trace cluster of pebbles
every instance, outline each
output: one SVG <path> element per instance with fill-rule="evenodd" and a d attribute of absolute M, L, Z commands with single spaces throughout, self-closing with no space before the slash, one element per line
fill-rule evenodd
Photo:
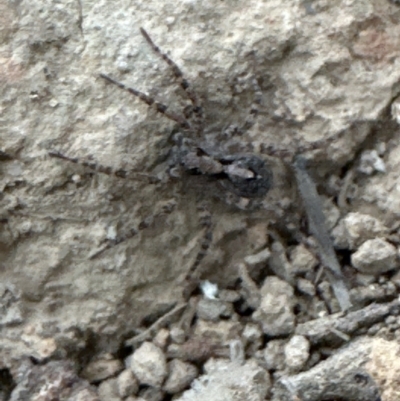
<path fill-rule="evenodd" d="M 342 399 L 361 400 L 394 400 L 400 372 L 400 365 L 394 357 L 400 350 L 400 301 L 398 297 L 400 282 L 398 250 L 393 244 L 388 228 L 371 216 L 358 213 L 350 213 L 337 223 L 333 236 L 337 247 L 350 250 L 349 265 L 343 269 L 348 280 L 353 308 L 347 312 L 342 312 L 328 282 L 317 268 L 318 262 L 313 253 L 303 244 L 295 246 L 288 253 L 277 237 L 268 247 L 246 258 L 237 268 L 240 284 L 234 289 L 219 289 L 209 281 L 201 284 L 202 293 L 191 297 L 189 301 L 178 305 L 140 333 L 125 342 L 125 356 L 118 358 L 109 354 L 98 355 L 82 367 L 65 361 L 54 361 L 37 365 L 26 362 L 15 375 L 17 384 L 11 394 L 11 401 L 27 399 L 42 401 L 54 399 L 88 401 L 152 401 L 175 400 L 187 401 L 226 400 L 291 400 L 312 401 Z"/>

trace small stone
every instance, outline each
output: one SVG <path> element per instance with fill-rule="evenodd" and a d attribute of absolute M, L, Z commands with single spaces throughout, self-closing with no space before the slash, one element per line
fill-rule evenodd
<path fill-rule="evenodd" d="M 193 382 L 190 389 L 186 391 L 176 400 L 183 401 L 216 401 L 229 400 L 252 401 L 261 401 L 266 399 L 271 387 L 271 381 L 268 372 L 258 366 L 255 360 L 249 360 L 242 364 L 231 362 L 228 360 L 211 358 L 204 366 L 204 374 Z"/>
<path fill-rule="evenodd" d="M 167 367 L 166 358 L 162 350 L 152 343 L 150 342 L 144 342 L 133 354 L 130 367 L 132 371 L 138 379 L 140 383 L 154 387 L 160 388 L 167 374 Z"/>
<path fill-rule="evenodd" d="M 255 266 L 259 264 L 264 263 L 268 260 L 271 255 L 270 249 L 266 248 L 265 249 L 256 254 L 250 255 L 245 257 L 244 260 L 246 264 L 250 267 Z"/>
<path fill-rule="evenodd" d="M 118 373 L 124 368 L 123 364 L 120 360 L 112 359 L 109 360 L 105 359 L 101 359 L 89 363 L 82 371 L 82 377 L 92 383 L 104 380 L 110 377 L 114 376 Z"/>
<path fill-rule="evenodd" d="M 146 401 L 162 401 L 164 398 L 164 393 L 161 389 L 152 387 L 148 387 L 141 390 L 140 389 L 139 396 L 140 398 Z"/>
<path fill-rule="evenodd" d="M 275 370 L 279 371 L 284 369 L 285 363 L 284 352 L 285 340 L 270 340 L 267 344 L 266 348 L 264 350 L 264 358 L 266 365 L 267 370 Z"/>
<path fill-rule="evenodd" d="M 257 344 L 257 349 L 259 344 L 260 345 L 261 345 L 263 334 L 258 324 L 251 323 L 247 323 L 243 330 L 242 337 L 246 345 L 251 344 Z"/>
<path fill-rule="evenodd" d="M 284 350 L 286 367 L 287 366 L 292 370 L 301 370 L 306 363 L 309 357 L 310 344 L 306 337 L 299 335 L 294 335 L 290 340 L 285 346 Z"/>
<path fill-rule="evenodd" d="M 343 220 L 344 227 L 344 231 L 349 247 L 353 250 L 360 246 L 365 241 L 379 237 L 383 237 L 387 231 L 387 228 L 377 219 L 369 215 L 355 212 L 357 213 L 348 213 Z"/>
<path fill-rule="evenodd" d="M 315 286 L 311 281 L 301 278 L 300 277 L 297 281 L 297 285 L 296 286 L 298 290 L 298 291 L 311 297 L 315 296 L 316 292 Z"/>
<path fill-rule="evenodd" d="M 240 295 L 237 291 L 224 289 L 221 289 L 219 293 L 219 298 L 221 301 L 233 303 L 239 301 L 240 299 Z"/>
<path fill-rule="evenodd" d="M 301 244 L 293 248 L 290 254 L 290 258 L 293 271 L 294 274 L 304 274 L 309 272 L 313 270 L 317 265 L 318 261 L 314 255 L 302 244 Z"/>
<path fill-rule="evenodd" d="M 171 394 L 175 394 L 182 391 L 187 388 L 190 384 L 198 375 L 198 369 L 193 365 L 189 363 L 182 361 L 178 359 L 174 359 L 168 364 L 169 368 L 169 376 L 166 381 L 163 388 L 166 392 Z"/>
<path fill-rule="evenodd" d="M 367 286 L 375 282 L 376 281 L 376 277 L 374 275 L 368 274 L 357 273 L 356 275 L 356 279 L 357 283 L 358 284 L 362 286 Z"/>
<path fill-rule="evenodd" d="M 333 240 L 334 248 L 337 249 L 341 250 L 348 249 L 349 247 L 346 231 L 343 219 L 341 219 L 336 226 L 332 229 L 331 234 L 331 236 Z"/>
<path fill-rule="evenodd" d="M 153 343 L 158 347 L 164 350 L 167 345 L 170 333 L 169 334 L 169 330 L 163 328 L 159 330 L 153 340 Z"/>
<path fill-rule="evenodd" d="M 170 329 L 170 337 L 172 342 L 178 344 L 182 344 L 185 342 L 186 336 L 185 332 L 181 327 L 177 327 L 175 326 Z"/>
<path fill-rule="evenodd" d="M 365 242 L 360 246 L 356 252 L 351 255 L 351 262 L 354 267 L 361 272 L 367 274 L 379 275 L 380 274 L 398 267 L 398 257 L 396 248 L 385 240 L 381 238 L 376 238 Z"/>
<path fill-rule="evenodd" d="M 264 333 L 270 336 L 290 335 L 294 330 L 295 324 L 295 316 L 293 312 L 294 302 L 295 300 L 293 288 L 286 282 L 274 276 L 268 276 L 260 290 L 261 298 L 261 303 L 259 308 L 253 313 L 252 318 L 261 324 Z"/>
<path fill-rule="evenodd" d="M 220 300 L 216 299 L 203 298 L 198 302 L 197 307 L 197 314 L 198 318 L 205 320 L 215 321 L 219 320 L 220 316 L 224 316 L 226 317 L 230 316 L 232 312 L 232 308 L 231 304 L 222 302 Z"/>
<path fill-rule="evenodd" d="M 139 388 L 139 382 L 130 369 L 125 369 L 125 370 L 121 372 L 117 378 L 117 383 L 118 393 L 120 397 L 125 398 L 128 396 L 136 394 Z"/>
<path fill-rule="evenodd" d="M 365 150 L 361 155 L 359 164 L 358 171 L 362 172 L 363 174 L 370 175 L 377 171 L 377 172 L 384 173 L 386 172 L 386 167 L 384 162 L 382 158 L 381 158 L 376 150 Z"/>
<path fill-rule="evenodd" d="M 113 378 L 101 382 L 98 388 L 98 394 L 101 401 L 120 401 L 123 399 L 118 395 L 117 380 Z"/>
<path fill-rule="evenodd" d="M 201 339 L 206 339 L 210 340 L 215 344 L 228 345 L 230 340 L 234 339 L 239 337 L 242 330 L 242 326 L 240 323 L 229 320 L 223 320 L 216 322 L 197 320 L 194 330 L 194 337 Z"/>

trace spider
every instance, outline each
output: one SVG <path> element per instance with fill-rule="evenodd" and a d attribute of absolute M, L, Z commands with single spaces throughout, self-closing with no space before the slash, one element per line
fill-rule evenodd
<path fill-rule="evenodd" d="M 175 144 L 170 151 L 169 160 L 169 174 L 176 177 L 181 175 L 182 171 L 187 173 L 204 175 L 213 180 L 217 180 L 225 189 L 240 198 L 263 198 L 272 186 L 272 173 L 270 168 L 264 160 L 254 154 L 227 154 L 220 150 L 200 143 L 204 128 L 204 114 L 199 98 L 176 63 L 161 51 L 144 29 L 140 28 L 141 33 L 146 41 L 155 53 L 168 64 L 175 78 L 191 103 L 190 111 L 184 110 L 182 115 L 169 111 L 166 105 L 145 94 L 118 81 L 108 75 L 101 73 L 100 77 L 106 81 L 132 94 L 164 116 L 178 124 L 179 132 L 174 138 Z M 130 172 L 123 169 L 114 169 L 83 158 L 70 157 L 58 151 L 53 150 L 48 152 L 51 157 L 58 158 L 88 167 L 96 171 L 126 179 L 130 176 Z M 202 260 L 212 240 L 211 219 L 206 207 L 201 204 L 200 208 L 200 221 L 205 230 L 204 237 L 199 254 L 190 270 L 194 271 Z M 258 106 L 261 102 L 261 90 L 255 78 L 252 79 L 255 92 L 255 98 L 249 112 L 249 117 L 241 127 L 227 128 L 241 133 L 252 126 L 258 113 Z M 157 214 L 155 215 L 143 220 L 137 228 L 107 243 L 105 247 L 91 256 L 92 259 L 108 249 L 134 236 L 141 230 L 147 227 Z M 167 213 L 170 206 L 166 206 L 159 214 Z M 190 115 L 193 117 L 191 121 L 186 117 Z M 141 174 L 135 172 L 135 176 Z"/>
<path fill-rule="evenodd" d="M 109 83 L 133 95 L 178 125 L 179 133 L 174 136 L 175 144 L 170 151 L 169 160 L 169 175 L 173 177 L 180 177 L 183 172 L 194 174 L 200 174 L 218 182 L 225 189 L 236 197 L 249 199 L 264 198 L 272 186 L 272 171 L 268 164 L 258 156 L 253 154 L 234 154 L 225 152 L 206 143 L 202 137 L 204 133 L 204 114 L 199 98 L 185 77 L 181 70 L 153 41 L 149 35 L 144 29 L 140 27 L 140 32 L 155 54 L 168 64 L 175 78 L 191 103 L 189 112 L 186 107 L 181 115 L 168 110 L 166 105 L 157 101 L 151 96 L 130 87 L 102 72 L 99 76 Z M 198 268 L 206 254 L 212 242 L 212 227 L 211 216 L 206 206 L 202 204 L 198 208 L 200 212 L 200 222 L 204 232 L 199 251 L 193 263 L 186 274 L 186 278 L 189 283 L 194 276 L 198 277 Z M 137 228 L 131 230 L 123 235 L 112 240 L 106 240 L 106 245 L 89 257 L 95 258 L 106 250 L 137 235 L 139 231 L 149 226 L 158 215 L 171 212 L 174 205 L 167 204 L 160 210 L 142 221 Z M 122 178 L 127 178 L 131 175 L 129 171 L 122 169 L 115 170 L 86 159 L 76 158 L 67 156 L 58 151 L 49 151 L 50 156 L 62 159 L 85 166 L 97 171 Z M 231 126 L 225 131 L 243 132 L 249 129 L 254 123 L 258 113 L 258 108 L 261 103 L 261 90 L 256 79 L 253 77 L 254 99 L 249 112 L 249 117 L 240 128 Z M 284 158 L 288 157 L 288 152 L 270 148 L 266 148 L 267 153 L 271 155 L 279 154 Z M 297 147 L 297 152 L 319 148 L 321 140 L 308 147 Z M 193 117 L 190 121 L 189 116 Z"/>

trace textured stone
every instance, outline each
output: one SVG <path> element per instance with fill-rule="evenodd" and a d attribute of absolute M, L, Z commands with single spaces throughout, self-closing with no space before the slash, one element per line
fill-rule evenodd
<path fill-rule="evenodd" d="M 292 267 L 294 274 L 302 274 L 310 272 L 318 265 L 318 261 L 314 255 L 302 244 L 301 244 L 293 248 L 290 254 L 290 258 Z"/>
<path fill-rule="evenodd" d="M 343 220 L 345 231 L 345 235 L 350 249 L 355 249 L 367 240 L 376 238 L 377 237 L 383 237 L 388 230 L 380 221 L 372 216 L 360 213 L 348 213 Z"/>
<path fill-rule="evenodd" d="M 101 401 L 122 401 L 122 397 L 120 397 L 118 391 L 117 380 L 114 378 L 102 381 L 98 387 L 98 394 Z"/>
<path fill-rule="evenodd" d="M 83 369 L 82 373 L 82 377 L 83 377 L 90 382 L 97 382 L 116 375 L 118 373 L 123 369 L 123 363 L 119 360 L 115 360 L 101 359 L 103 360 L 98 360 L 91 362 Z"/>
<path fill-rule="evenodd" d="M 178 359 L 174 359 L 168 363 L 169 375 L 164 384 L 163 390 L 171 394 L 175 394 L 182 391 L 187 388 L 190 384 L 198 375 L 198 371 L 197 367 L 192 364 L 182 361 Z"/>
<path fill-rule="evenodd" d="M 234 400 L 249 401 L 260 401 L 264 400 L 268 393 L 271 385 L 268 373 L 263 369 L 259 367 L 255 361 L 247 361 L 242 365 L 221 359 L 219 360 L 210 360 L 205 366 L 205 373 L 193 382 L 191 389 L 184 392 L 182 396 L 177 399 L 177 401 L 207 401 L 211 400 L 216 401 Z"/>
<path fill-rule="evenodd" d="M 252 318 L 261 324 L 264 333 L 270 336 L 277 336 L 290 334 L 294 331 L 295 323 L 295 316 L 293 312 L 294 302 L 294 290 L 289 284 L 274 276 L 266 277 L 266 279 L 260 291 L 261 295 L 261 303 L 259 308 L 253 313 Z"/>
<path fill-rule="evenodd" d="M 144 342 L 133 354 L 130 367 L 140 383 L 157 388 L 161 386 L 168 372 L 167 369 L 166 357 L 160 348 L 149 342 Z"/>
<path fill-rule="evenodd" d="M 120 373 L 117 378 L 117 383 L 118 393 L 121 398 L 125 398 L 128 396 L 136 394 L 139 388 L 139 384 L 137 379 L 134 375 L 130 369 L 126 369 Z"/>
<path fill-rule="evenodd" d="M 396 268 L 399 266 L 398 255 L 397 249 L 394 246 L 383 239 L 378 238 L 376 239 L 368 240 L 361 245 L 356 252 L 351 255 L 351 263 L 356 269 L 363 273 L 377 275 Z"/>
<path fill-rule="evenodd" d="M 285 362 L 287 367 L 292 370 L 301 370 L 307 361 L 309 357 L 310 344 L 306 337 L 298 335 L 294 335 L 285 346 L 284 348 Z"/>

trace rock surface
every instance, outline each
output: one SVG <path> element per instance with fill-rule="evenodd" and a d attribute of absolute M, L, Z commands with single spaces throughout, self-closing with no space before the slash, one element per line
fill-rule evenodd
<path fill-rule="evenodd" d="M 192 359 L 200 365 L 218 352 L 225 354 L 231 339 L 243 339 L 246 358 L 252 358 L 274 370 L 277 380 L 286 366 L 273 349 L 283 350 L 293 332 L 304 335 L 318 349 L 321 338 L 336 350 L 337 344 L 363 334 L 386 336 L 391 346 L 400 336 L 393 304 L 370 319 L 357 309 L 394 300 L 400 287 L 398 273 L 400 186 L 399 80 L 400 76 L 400 9 L 397 2 L 382 0 L 341 2 L 286 0 L 236 2 L 176 1 L 53 2 L 0 1 L 1 52 L 0 79 L 2 84 L 0 146 L 0 398 L 17 401 L 28 392 L 35 401 L 66 394 L 68 401 L 98 400 L 97 390 L 76 374 L 88 370 L 95 356 L 108 352 L 115 361 L 127 352 L 127 337 L 139 335 L 134 351 L 146 340 L 159 344 L 159 358 L 165 359 L 157 387 L 167 376 L 167 358 Z M 214 178 L 185 174 L 171 178 L 167 171 L 174 134 L 183 130 L 136 98 L 99 78 L 103 72 L 164 102 L 171 112 L 189 115 L 191 103 L 165 62 L 153 52 L 138 28 L 145 28 L 159 47 L 177 63 L 202 102 L 205 119 L 203 132 L 197 139 L 193 132 L 182 133 L 225 155 L 248 152 L 264 158 L 274 171 L 273 188 L 255 207 L 251 200 L 236 199 Z M 309 169 L 329 209 L 327 217 L 331 226 L 340 218 L 332 233 L 344 256 L 353 252 L 353 265 L 363 273 L 354 273 L 354 268 L 342 266 L 353 296 L 357 325 L 346 319 L 330 327 L 336 300 L 315 254 L 288 159 L 299 152 L 308 160 Z M 211 243 L 199 267 L 199 276 L 219 286 L 219 306 L 229 303 L 229 309 L 198 309 L 211 321 L 198 323 L 196 304 L 198 293 L 186 305 L 184 276 L 204 249 L 204 223 L 201 218 L 206 203 L 213 229 Z M 105 370 L 116 377 L 94 375 L 106 397 L 158 400 L 166 395 L 160 387 L 135 388 L 135 383 L 117 375 L 122 363 L 117 362 L 118 369 Z M 49 156 L 49 151 L 59 151 L 69 157 L 129 171 L 129 179 L 99 173 L 81 165 Z M 256 123 L 241 134 L 237 129 L 254 114 L 255 77 L 263 94 Z M 258 294 L 245 296 L 237 266 L 247 261 L 249 282 Z M 280 281 L 272 290 L 282 305 L 264 291 L 260 307 L 259 291 L 266 276 Z M 138 234 L 91 259 L 104 245 L 136 230 Z M 385 241 L 386 254 L 379 255 L 364 241 Z M 152 324 L 177 306 L 178 313 L 153 330 Z M 395 391 L 384 393 L 390 382 L 376 379 L 384 394 L 395 399 Z M 396 362 L 388 357 L 388 365 L 376 363 L 383 375 Z M 317 349 L 303 367 L 307 369 L 319 359 Z M 261 332 L 282 338 L 267 342 Z M 200 334 L 209 334 L 213 340 L 201 342 Z M 316 324 L 322 315 L 327 315 L 327 324 Z M 80 384 L 75 394 L 69 382 Z M 279 244 L 278 261 L 272 248 Z M 310 321 L 318 331 L 315 335 L 308 326 Z M 27 357 L 38 365 L 24 365 Z M 275 357 L 263 357 L 267 348 Z M 176 345 L 174 356 L 167 354 Z M 37 388 L 28 377 L 37 379 Z"/>

